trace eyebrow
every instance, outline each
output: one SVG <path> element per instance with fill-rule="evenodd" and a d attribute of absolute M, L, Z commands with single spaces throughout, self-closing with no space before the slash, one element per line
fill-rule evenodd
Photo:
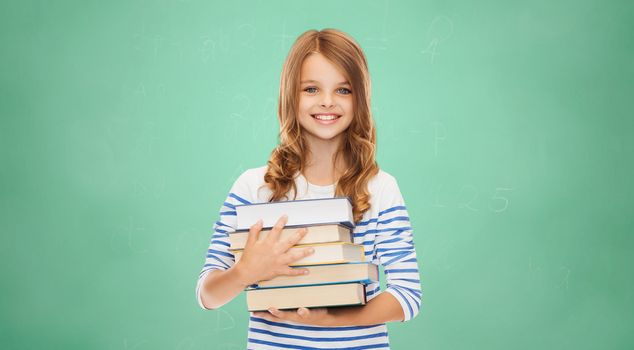
<path fill-rule="evenodd" d="M 300 82 L 301 84 L 310 83 L 319 83 L 318 81 L 312 80 L 305 80 Z M 338 83 L 338 85 L 352 85 L 347 81 L 342 82 Z"/>

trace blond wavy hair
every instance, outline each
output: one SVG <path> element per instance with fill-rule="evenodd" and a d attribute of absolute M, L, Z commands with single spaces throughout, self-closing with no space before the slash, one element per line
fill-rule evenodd
<path fill-rule="evenodd" d="M 370 195 L 367 187 L 369 180 L 380 171 L 375 159 L 376 132 L 370 108 L 371 86 L 366 57 L 358 43 L 344 32 L 329 28 L 320 31 L 308 30 L 298 37 L 292 46 L 284 64 L 281 75 L 278 111 L 278 118 L 280 123 L 279 144 L 274 148 L 268 161 L 268 168 L 264 176 L 265 184 L 272 192 L 270 202 L 284 199 L 289 200 L 288 193 L 292 190 L 294 199 L 298 196 L 294 178 L 305 170 L 308 147 L 297 116 L 300 90 L 300 75 L 302 64 L 307 57 L 314 53 L 320 53 L 339 69 L 352 85 L 353 105 L 354 114 L 352 122 L 344 132 L 344 137 L 333 161 L 333 166 L 341 156 L 346 166 L 346 170 L 336 181 L 335 196 L 348 196 L 352 203 L 355 223 L 361 221 L 363 215 L 370 207 Z"/>

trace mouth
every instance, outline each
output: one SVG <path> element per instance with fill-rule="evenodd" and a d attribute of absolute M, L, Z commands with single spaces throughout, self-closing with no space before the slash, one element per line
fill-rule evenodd
<path fill-rule="evenodd" d="M 322 124 L 331 124 L 337 121 L 342 116 L 339 114 L 311 114 L 312 117 L 318 122 Z"/>

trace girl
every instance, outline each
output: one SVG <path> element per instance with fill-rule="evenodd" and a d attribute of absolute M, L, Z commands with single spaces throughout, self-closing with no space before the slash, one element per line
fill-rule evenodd
<path fill-rule="evenodd" d="M 252 313 L 249 320 L 248 349 L 389 349 L 386 322 L 410 320 L 418 314 L 421 303 L 421 292 L 416 254 L 408 214 L 395 178 L 380 169 L 375 160 L 376 135 L 370 108 L 370 79 L 365 56 L 359 45 L 345 33 L 334 29 L 325 29 L 321 31 L 310 30 L 302 34 L 292 46 L 282 70 L 279 101 L 280 143 L 273 151 L 266 166 L 247 170 L 237 179 L 220 211 L 220 220 L 216 222 L 206 261 L 199 278 L 196 290 L 199 305 L 205 309 L 215 309 L 230 301 L 249 285 L 280 275 L 299 275 L 306 269 L 288 267 L 291 263 L 313 252 L 308 247 L 300 254 L 293 255 L 287 250 L 303 237 L 305 229 L 287 241 L 273 239 L 257 240 L 262 226 L 261 221 L 251 227 L 247 246 L 240 261 L 236 264 L 230 251 L 228 235 L 236 226 L 235 205 L 271 201 L 348 196 L 352 200 L 355 223 L 354 243 L 364 246 L 366 259 L 383 265 L 388 287 L 381 292 L 379 282 L 367 286 L 368 303 L 364 306 L 310 309 L 302 308 L 291 311 L 271 310 Z M 275 230 L 281 230 L 288 219 L 284 216 L 278 220 Z"/>

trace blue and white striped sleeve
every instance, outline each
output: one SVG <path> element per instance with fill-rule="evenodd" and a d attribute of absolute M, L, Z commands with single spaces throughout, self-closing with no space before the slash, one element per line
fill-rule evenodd
<path fill-rule="evenodd" d="M 409 216 L 402 196 L 396 180 L 390 176 L 381 193 L 379 200 L 379 211 L 377 225 L 377 234 L 375 238 L 375 252 L 383 268 L 386 279 L 386 292 L 391 293 L 400 303 L 404 313 L 404 321 L 412 320 L 420 311 L 422 294 L 416 253 Z"/>
<path fill-rule="evenodd" d="M 250 204 L 247 184 L 245 179 L 248 172 L 245 172 L 235 181 L 229 193 L 224 202 L 220 207 L 219 218 L 213 225 L 213 233 L 207 251 L 204 265 L 199 275 L 196 287 L 196 298 L 201 308 L 208 309 L 202 304 L 201 289 L 207 275 L 214 270 L 227 270 L 234 264 L 235 260 L 234 256 L 229 250 L 230 245 L 229 234 L 235 231 L 237 225 L 236 220 L 236 213 L 235 206 L 241 204 Z"/>

